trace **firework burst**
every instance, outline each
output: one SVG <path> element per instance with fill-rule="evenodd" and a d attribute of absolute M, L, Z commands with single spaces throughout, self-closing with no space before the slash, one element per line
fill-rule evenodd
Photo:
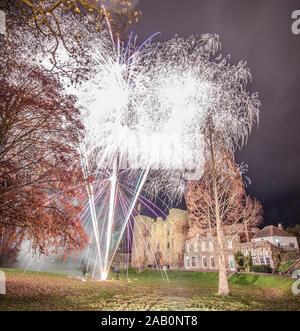
<path fill-rule="evenodd" d="M 188 180 L 201 178 L 206 158 L 208 128 L 213 128 L 214 138 L 222 147 L 220 151 L 225 150 L 231 152 L 244 144 L 253 125 L 257 121 L 259 104 L 256 94 L 250 95 L 247 91 L 247 81 L 252 78 L 244 61 L 232 66 L 228 57 L 224 58 L 219 54 L 220 44 L 218 35 L 202 35 L 198 40 L 191 36 L 186 40 L 176 37 L 164 43 L 147 42 L 141 47 L 135 47 L 135 43 L 130 40 L 127 44 L 115 43 L 103 34 L 104 41 L 99 50 L 95 50 L 96 65 L 94 78 L 85 84 L 81 89 L 84 94 L 80 99 L 85 105 L 84 120 L 87 134 L 82 149 L 86 177 L 94 173 L 97 184 L 103 173 L 109 178 L 108 191 L 106 240 L 104 257 L 101 257 L 102 248 L 100 242 L 98 251 L 102 277 L 107 275 L 109 250 L 116 211 L 116 201 L 120 186 L 119 175 L 122 169 L 126 169 L 128 180 L 138 176 L 132 200 L 127 207 L 121 232 L 121 237 L 142 189 L 153 198 L 163 193 L 169 201 L 180 201 L 185 192 L 185 185 Z M 92 187 L 87 187 L 92 217 L 96 236 L 101 237 L 98 227 L 99 213 L 95 208 L 94 197 L 100 189 L 95 183 Z"/>

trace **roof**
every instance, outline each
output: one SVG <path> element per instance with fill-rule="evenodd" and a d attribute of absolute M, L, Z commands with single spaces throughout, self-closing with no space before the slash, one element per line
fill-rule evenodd
<path fill-rule="evenodd" d="M 275 226 L 271 225 L 265 227 L 256 233 L 253 237 L 254 238 L 273 237 L 273 236 L 288 237 L 295 237 L 295 236 L 287 232 L 282 230 Z"/>
<path fill-rule="evenodd" d="M 283 251 L 283 248 L 275 245 L 266 240 L 261 240 L 263 241 L 255 241 L 243 243 L 241 243 L 241 248 L 244 249 L 253 249 L 268 246 L 270 246 L 278 250 L 279 251 Z"/>

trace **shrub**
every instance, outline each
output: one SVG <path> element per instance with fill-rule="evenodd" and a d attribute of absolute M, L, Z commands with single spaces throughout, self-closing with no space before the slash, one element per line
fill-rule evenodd
<path fill-rule="evenodd" d="M 251 253 L 249 252 L 247 257 L 245 259 L 245 267 L 251 269 L 253 267 L 253 263 Z"/>
<path fill-rule="evenodd" d="M 242 268 L 244 267 L 245 259 L 245 258 L 242 252 L 239 251 L 234 254 L 235 261 L 238 265 L 238 266 Z"/>
<path fill-rule="evenodd" d="M 271 269 L 270 265 L 255 265 L 251 267 L 250 270 L 254 272 L 263 273 L 271 273 L 272 271 L 272 267 Z"/>

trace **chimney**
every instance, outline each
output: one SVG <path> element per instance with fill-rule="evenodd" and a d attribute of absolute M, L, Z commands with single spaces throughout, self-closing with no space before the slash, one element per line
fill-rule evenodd
<path fill-rule="evenodd" d="M 280 230 L 284 230 L 283 227 L 282 223 L 278 223 L 278 229 Z"/>

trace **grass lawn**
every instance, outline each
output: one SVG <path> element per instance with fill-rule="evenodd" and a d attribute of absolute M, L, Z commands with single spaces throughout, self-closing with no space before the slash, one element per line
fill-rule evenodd
<path fill-rule="evenodd" d="M 284 272 L 296 261 L 294 260 L 291 260 L 284 262 L 279 265 L 278 270 L 280 272 Z"/>
<path fill-rule="evenodd" d="M 0 310 L 144 310 L 274 310 L 300 310 L 300 295 L 292 295 L 291 290 L 292 279 L 249 274 L 237 274 L 231 277 L 229 282 L 232 294 L 230 296 L 220 297 L 216 295 L 218 278 L 217 273 L 209 273 L 170 271 L 166 273 L 158 271 L 147 270 L 141 273 L 136 273 L 134 269 L 129 271 L 130 282 L 127 282 L 125 273 L 121 273 L 119 281 L 111 280 L 112 274 L 107 282 L 89 281 L 85 282 L 58 274 L 29 272 L 25 274 L 20 270 L 2 269 L 6 273 L 7 287 L 7 295 L 0 295 Z"/>

